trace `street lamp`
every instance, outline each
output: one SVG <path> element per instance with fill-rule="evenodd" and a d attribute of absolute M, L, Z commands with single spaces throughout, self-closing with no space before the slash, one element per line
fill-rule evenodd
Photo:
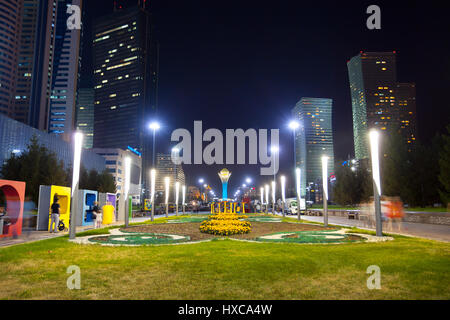
<path fill-rule="evenodd" d="M 266 209 L 265 207 L 266 214 L 268 213 L 269 197 L 269 186 L 267 183 L 265 186 L 265 193 L 266 205 Z"/>
<path fill-rule="evenodd" d="M 276 181 L 272 181 L 272 200 L 273 208 L 272 212 L 273 214 L 277 213 L 275 211 L 276 193 Z"/>
<path fill-rule="evenodd" d="M 263 207 L 262 207 L 264 203 L 264 187 L 262 187 L 260 188 L 261 204 L 261 212 L 263 211 Z"/>
<path fill-rule="evenodd" d="M 185 215 L 185 201 L 186 191 L 186 187 L 184 184 L 182 187 L 182 205 L 183 215 Z"/>
<path fill-rule="evenodd" d="M 164 182 L 165 180 L 165 197 L 166 213 L 166 217 L 168 217 L 169 204 L 168 203 L 169 199 L 169 195 L 170 179 L 169 177 L 165 177 Z"/>
<path fill-rule="evenodd" d="M 253 181 L 252 180 L 251 178 L 246 178 L 246 183 L 249 184 Z"/>
<path fill-rule="evenodd" d="M 77 217 L 76 210 L 77 212 L 76 204 L 78 196 L 79 182 L 80 167 L 82 147 L 83 138 L 83 134 L 77 130 L 74 135 L 74 159 L 73 163 L 72 184 L 72 190 L 71 211 L 69 225 L 69 239 L 75 239 L 76 235 L 76 223 Z"/>
<path fill-rule="evenodd" d="M 323 200 L 324 220 L 324 226 L 327 227 L 328 225 L 328 175 L 328 171 L 327 167 L 328 161 L 329 158 L 326 156 L 322 156 L 322 171 L 323 191 Z"/>
<path fill-rule="evenodd" d="M 128 197 L 130 186 L 131 166 L 131 159 L 128 155 L 125 159 L 125 181 L 124 188 L 125 206 L 125 227 L 128 227 L 129 221 L 129 209 L 130 211 L 129 205 L 129 201 Z"/>
<path fill-rule="evenodd" d="M 300 212 L 301 206 L 300 208 L 301 194 L 301 170 L 300 168 L 296 168 L 295 172 L 296 174 L 296 183 L 297 201 L 297 210 L 298 220 L 302 219 L 301 218 Z"/>
<path fill-rule="evenodd" d="M 151 177 L 151 207 L 152 205 L 151 212 L 151 220 L 153 223 L 154 219 L 154 211 L 155 197 L 155 193 L 156 175 L 156 171 L 155 169 L 151 169 L 150 173 Z"/>
<path fill-rule="evenodd" d="M 283 174 L 280 178 L 281 186 L 282 204 L 282 212 L 284 218 L 285 216 L 285 207 L 284 209 L 285 203 L 285 187 L 286 179 L 284 175 Z"/>
<path fill-rule="evenodd" d="M 178 214 L 178 205 L 179 195 L 179 191 L 180 183 L 177 181 L 176 180 L 175 187 L 175 195 L 176 211 L 176 217 Z"/>
<path fill-rule="evenodd" d="M 375 214 L 376 224 L 376 236 L 382 237 L 381 206 L 380 198 L 381 196 L 381 184 L 380 177 L 379 154 L 379 132 L 375 130 L 371 130 L 369 134 L 370 140 L 371 155 L 372 169 L 373 180 L 374 198 Z"/>
<path fill-rule="evenodd" d="M 155 135 L 156 131 L 160 129 L 160 124 L 158 122 L 154 121 L 149 124 L 149 128 L 153 131 L 153 145 L 152 162 L 152 166 L 155 167 Z"/>

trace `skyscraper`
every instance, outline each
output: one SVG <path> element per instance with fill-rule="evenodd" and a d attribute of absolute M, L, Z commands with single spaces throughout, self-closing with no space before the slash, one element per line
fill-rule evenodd
<path fill-rule="evenodd" d="M 404 105 L 400 106 L 397 94 L 399 93 L 403 96 L 402 100 L 414 101 L 415 97 L 410 96 L 415 91 L 408 89 L 408 86 L 397 84 L 396 67 L 396 59 L 395 52 L 359 52 L 361 53 L 351 59 L 347 62 L 352 103 L 353 124 L 355 155 L 357 159 L 369 158 L 368 145 L 368 130 L 371 128 L 377 128 L 381 130 L 385 130 L 398 127 L 407 140 L 412 140 L 412 134 L 415 138 L 416 133 L 410 132 L 411 128 L 415 129 L 415 125 L 402 126 L 401 117 L 401 113 L 406 109 Z M 414 115 L 408 114 L 411 119 L 415 119 L 415 101 L 414 103 Z M 408 127 L 408 131 L 402 130 Z M 412 106 L 412 102 L 408 105 Z"/>
<path fill-rule="evenodd" d="M 109 15 L 98 18 L 94 24 L 93 50 L 94 54 L 94 81 L 95 97 L 94 120 L 94 148 L 120 148 L 125 149 L 129 146 L 142 152 L 144 148 L 144 138 L 151 113 L 155 107 L 154 101 L 155 97 L 153 79 L 156 74 L 153 62 L 155 49 L 149 14 L 145 8 L 137 6 L 118 10 Z"/>
<path fill-rule="evenodd" d="M 48 132 L 54 134 L 61 135 L 63 139 L 69 141 L 75 124 L 75 113 L 77 86 L 79 77 L 80 30 L 75 29 L 69 30 L 67 27 L 67 20 L 69 16 L 67 12 L 68 5 L 78 5 L 81 9 L 81 0 L 58 0 L 57 5 L 55 38 L 54 43 L 54 53 L 51 83 L 51 95 L 49 101 L 49 107 Z"/>
<path fill-rule="evenodd" d="M 0 2 L 0 70 L 0 113 L 10 117 L 13 115 L 13 106 L 14 92 L 16 83 L 17 61 L 17 57 L 19 48 L 19 44 L 21 9 L 23 4 L 23 0 L 13 0 L 8 2 L 4 1 Z"/>
<path fill-rule="evenodd" d="M 409 144 L 413 144 L 417 138 L 417 134 L 416 102 L 415 98 L 416 94 L 415 85 L 414 83 L 397 83 L 396 88 L 398 109 L 399 115 L 400 128 L 402 131 L 407 143 Z"/>
<path fill-rule="evenodd" d="M 299 121 L 301 127 L 296 131 L 295 144 L 296 166 L 301 168 L 302 175 L 301 194 L 305 196 L 307 184 L 320 182 L 322 178 L 322 164 L 321 160 L 322 156 L 328 156 L 328 175 L 334 171 L 334 155 L 332 125 L 332 99 L 320 98 L 309 98 L 303 97 L 292 110 L 293 117 Z"/>
<path fill-rule="evenodd" d="M 82 0 L 22 0 L 18 1 L 1 1 L 0 8 L 2 13 L 8 13 L 8 18 L 0 14 L 0 19 L 4 19 L 12 26 L 14 21 L 19 22 L 15 30 L 11 27 L 0 29 L 0 33 L 6 32 L 1 41 L 10 46 L 15 42 L 16 46 L 15 51 L 0 45 L 0 55 L 6 58 L 0 60 L 0 64 L 4 61 L 9 67 L 9 73 L 0 73 L 0 76 L 9 78 L 1 81 L 3 89 L 8 87 L 10 100 L 7 115 L 19 121 L 41 130 L 56 134 L 69 134 L 74 126 L 74 115 L 78 74 L 79 38 L 80 30 L 67 30 L 67 6 L 72 4 L 81 7 Z M 0 112 L 5 113 L 4 99 L 0 98 Z M 14 51 L 14 59 L 9 61 L 4 59 L 8 59 Z M 0 88 L 0 95 L 6 92 Z M 11 78 L 11 70 L 16 74 Z"/>
<path fill-rule="evenodd" d="M 78 91 L 77 103 L 76 118 L 76 129 L 84 133 L 83 146 L 85 148 L 93 148 L 94 120 L 94 88 L 79 88 Z"/>
<path fill-rule="evenodd" d="M 152 26 L 152 20 L 146 2 L 139 1 L 137 6 L 126 8 L 120 3 L 115 1 L 115 11 L 111 14 L 100 18 L 94 22 L 93 50 L 94 54 L 94 87 L 95 91 L 94 114 L 94 147 L 110 148 L 109 147 L 126 149 L 131 147 L 142 153 L 142 177 L 144 196 L 148 197 L 150 181 L 149 170 L 152 164 L 151 136 L 148 127 L 149 122 L 156 112 L 157 106 L 157 83 L 158 75 L 157 66 L 158 52 Z"/>

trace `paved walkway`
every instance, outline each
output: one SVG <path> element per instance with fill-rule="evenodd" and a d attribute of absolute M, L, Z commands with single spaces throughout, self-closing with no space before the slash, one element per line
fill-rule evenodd
<path fill-rule="evenodd" d="M 450 242 L 450 226 L 446 225 L 429 224 L 406 222 L 400 222 L 400 231 L 395 224 L 392 232 L 387 223 L 388 222 L 383 222 L 383 231 L 395 234 L 395 233 L 405 235 L 425 238 L 428 239 Z M 374 228 L 368 227 L 365 221 L 350 219 L 344 217 L 328 216 L 328 223 L 336 225 L 357 227 L 365 229 L 375 230 Z M 300 219 L 304 220 L 323 223 L 323 216 L 308 216 L 302 215 Z M 291 217 L 297 219 L 297 216 L 286 216 Z"/>

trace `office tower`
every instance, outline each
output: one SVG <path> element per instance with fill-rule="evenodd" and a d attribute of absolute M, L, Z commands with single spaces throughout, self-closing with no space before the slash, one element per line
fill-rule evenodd
<path fill-rule="evenodd" d="M 40 130 L 47 131 L 49 118 L 48 112 L 51 87 L 51 83 L 54 55 L 54 43 L 56 28 L 56 14 L 58 2 L 51 0 L 38 1 L 38 5 L 36 15 L 36 24 L 34 52 L 30 53 L 33 60 L 33 69 L 31 81 L 31 89 L 27 123 L 31 126 Z"/>
<path fill-rule="evenodd" d="M 65 140 L 69 141 L 75 124 L 75 113 L 77 86 L 79 76 L 80 30 L 67 28 L 67 20 L 69 16 L 67 12 L 68 5 L 76 5 L 81 8 L 81 0 L 58 0 L 56 11 L 56 23 L 54 44 L 52 73 L 51 84 L 51 94 L 48 108 L 49 112 L 48 127 L 48 132 L 54 134 L 59 135 Z"/>
<path fill-rule="evenodd" d="M 157 48 L 153 33 L 151 16 L 144 2 L 140 2 L 138 6 L 123 8 L 121 4 L 115 3 L 115 12 L 97 19 L 94 23 L 93 52 L 95 101 L 94 110 L 94 147 L 110 148 L 109 147 L 126 149 L 130 146 L 142 153 L 143 173 L 142 179 L 145 196 L 149 196 L 150 177 L 149 173 L 152 163 L 151 131 L 148 127 L 149 122 L 153 119 L 157 104 Z"/>
<path fill-rule="evenodd" d="M 172 162 L 171 155 L 167 154 L 157 153 L 156 160 L 157 164 L 156 165 L 156 178 L 155 191 L 160 192 L 165 190 L 165 186 L 164 181 L 165 177 L 170 177 L 170 182 L 171 190 L 174 186 L 176 181 L 180 182 L 180 186 L 185 184 L 185 176 L 183 168 L 181 164 L 177 165 Z"/>
<path fill-rule="evenodd" d="M 144 130 L 148 130 L 147 126 L 153 107 L 152 100 L 154 96 L 152 81 L 153 72 L 152 55 L 153 46 L 149 12 L 138 6 L 116 11 L 109 15 L 98 18 L 94 24 L 93 50 L 94 54 L 94 86 L 95 92 L 94 125 L 94 147 L 108 148 L 109 147 L 125 149 L 129 146 L 142 151 L 142 142 Z"/>
<path fill-rule="evenodd" d="M 396 88 L 397 100 L 399 116 L 400 128 L 408 144 L 413 145 L 417 137 L 417 133 L 416 102 L 415 98 L 416 94 L 415 85 L 414 83 L 397 83 Z"/>
<path fill-rule="evenodd" d="M 16 81 L 12 89 L 14 100 L 11 105 L 9 116 L 19 121 L 41 130 L 56 134 L 65 134 L 69 135 L 74 125 L 74 114 L 76 95 L 76 85 L 78 77 L 79 30 L 67 30 L 67 23 L 67 6 L 71 4 L 81 6 L 81 0 L 21 0 L 21 6 L 17 10 L 19 14 L 20 27 L 15 36 L 18 42 L 17 57 L 14 66 L 16 70 Z M 10 6 L 14 2 L 9 2 L 4 6 Z"/>
<path fill-rule="evenodd" d="M 296 166 L 300 168 L 302 176 L 301 181 L 301 194 L 303 198 L 306 193 L 306 186 L 310 184 L 322 183 L 322 156 L 328 156 L 328 177 L 334 170 L 334 155 L 333 144 L 332 121 L 332 99 L 318 98 L 309 98 L 303 97 L 292 110 L 293 117 L 299 121 L 301 127 L 296 131 L 295 142 Z"/>
<path fill-rule="evenodd" d="M 402 95 L 409 94 L 413 91 L 402 85 L 397 85 L 396 66 L 396 59 L 395 52 L 359 52 L 361 53 L 349 60 L 347 64 L 349 77 L 352 103 L 353 123 L 355 155 L 357 159 L 369 158 L 368 145 L 368 130 L 372 128 L 377 128 L 381 130 L 386 130 L 392 128 L 400 128 L 400 132 L 405 136 L 405 141 L 410 140 L 417 135 L 409 131 L 413 126 L 409 127 L 405 130 L 406 126 L 401 127 L 401 114 L 405 108 L 398 103 L 397 91 L 399 90 Z M 415 100 L 415 98 L 411 97 L 405 100 Z"/>
<path fill-rule="evenodd" d="M 76 118 L 76 129 L 84 133 L 83 146 L 85 148 L 93 148 L 94 120 L 94 88 L 79 88 L 78 91 L 77 103 Z"/>
<path fill-rule="evenodd" d="M 10 117 L 13 117 L 14 99 L 14 94 L 16 82 L 17 64 L 17 59 L 19 48 L 19 42 L 21 15 L 20 15 L 23 2 L 22 0 L 12 0 L 7 2 L 2 0 L 0 3 L 0 73 L 0 113 Z"/>

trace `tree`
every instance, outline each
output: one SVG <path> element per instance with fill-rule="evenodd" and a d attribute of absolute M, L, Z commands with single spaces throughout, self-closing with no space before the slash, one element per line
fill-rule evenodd
<path fill-rule="evenodd" d="M 106 170 L 105 170 L 99 174 L 96 170 L 92 169 L 93 170 L 88 171 L 81 165 L 80 172 L 80 176 L 79 187 L 80 189 L 95 190 L 102 193 L 107 192 L 112 193 L 116 193 L 116 185 L 113 176 Z"/>
<path fill-rule="evenodd" d="M 40 185 L 52 185 L 69 186 L 67 171 L 64 168 L 63 162 L 58 160 L 55 154 L 51 152 L 45 147 L 39 144 L 35 135 L 30 140 L 27 150 L 23 152 L 20 156 L 12 155 L 5 163 L 0 170 L 0 175 L 5 179 L 22 181 L 26 181 L 26 194 L 36 205 L 38 202 Z"/>
<path fill-rule="evenodd" d="M 368 200 L 372 192 L 371 176 L 365 163 L 362 160 L 357 167 L 358 168 L 354 171 L 348 166 L 337 166 L 336 177 L 336 183 L 334 189 L 334 202 L 344 206 L 349 205 L 353 206 L 359 204 Z"/>
<path fill-rule="evenodd" d="M 438 177 L 441 184 L 441 188 L 439 189 L 439 193 L 443 203 L 447 206 L 450 201 L 450 123 L 447 127 L 448 134 L 442 135 L 442 146 L 439 155 L 439 167 L 440 171 Z"/>

